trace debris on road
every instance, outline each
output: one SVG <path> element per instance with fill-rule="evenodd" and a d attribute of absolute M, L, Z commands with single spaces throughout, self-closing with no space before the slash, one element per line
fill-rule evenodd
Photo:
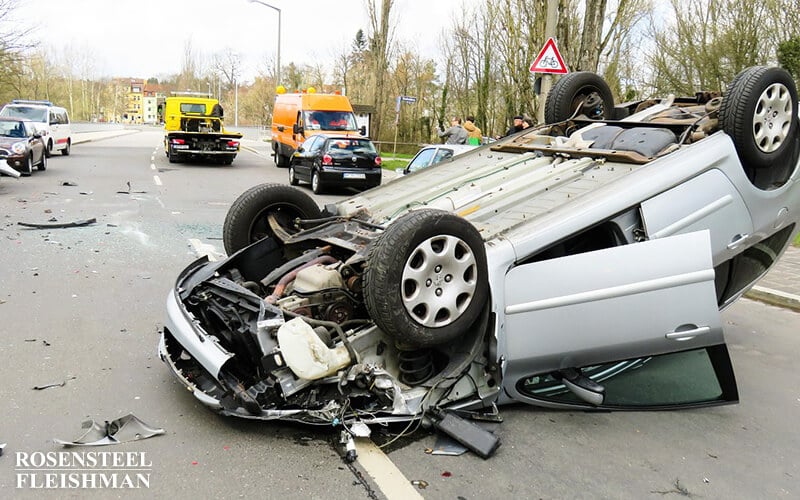
<path fill-rule="evenodd" d="M 86 430 L 83 434 L 73 441 L 67 441 L 55 438 L 54 442 L 66 447 L 79 446 L 102 446 L 122 443 L 144 439 L 159 435 L 166 434 L 164 429 L 151 427 L 131 413 L 112 421 L 106 421 L 99 423 L 93 419 L 82 422 L 81 428 Z"/>
<path fill-rule="evenodd" d="M 7 443 L 0 443 L 0 456 L 4 455 L 3 454 L 4 448 L 6 447 Z"/>
<path fill-rule="evenodd" d="M 63 181 L 61 184 L 61 186 L 70 186 L 74 187 L 79 185 L 78 184 L 74 182 L 70 181 Z"/>
<path fill-rule="evenodd" d="M 21 226 L 37 229 L 53 229 L 68 228 L 81 227 L 93 224 L 97 222 L 96 218 L 91 218 L 89 219 L 81 220 L 65 223 L 34 223 L 18 222 L 17 224 Z"/>
<path fill-rule="evenodd" d="M 76 379 L 78 377 L 72 376 L 59 383 L 53 383 L 35 386 L 31 389 L 36 390 L 44 390 L 49 388 L 58 387 L 63 387 L 66 385 L 67 381 Z"/>
<path fill-rule="evenodd" d="M 411 484 L 418 487 L 420 489 L 426 489 L 429 483 L 427 481 L 423 480 L 411 480 Z"/>

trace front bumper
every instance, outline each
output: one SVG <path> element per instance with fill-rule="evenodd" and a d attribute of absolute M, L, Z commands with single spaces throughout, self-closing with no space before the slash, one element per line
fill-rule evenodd
<path fill-rule="evenodd" d="M 0 174 L 16 178 L 19 178 L 22 174 L 14 168 L 12 168 L 14 165 L 11 158 L 1 158 L 7 160 L 8 166 L 0 162 Z"/>

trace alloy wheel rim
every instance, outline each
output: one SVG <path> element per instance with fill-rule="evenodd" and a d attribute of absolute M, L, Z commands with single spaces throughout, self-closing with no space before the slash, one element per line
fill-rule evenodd
<path fill-rule="evenodd" d="M 413 320 L 425 327 L 442 327 L 453 323 L 464 313 L 474 297 L 477 286 L 477 261 L 474 253 L 466 242 L 452 235 L 438 235 L 425 240 L 415 247 L 406 261 L 401 278 L 401 294 L 404 307 Z"/>
<path fill-rule="evenodd" d="M 793 105 L 790 92 L 786 86 L 781 83 L 774 83 L 766 88 L 759 97 L 754 111 L 753 124 L 753 137 L 758 148 L 765 153 L 771 153 L 780 148 L 788 136 L 793 116 Z"/>

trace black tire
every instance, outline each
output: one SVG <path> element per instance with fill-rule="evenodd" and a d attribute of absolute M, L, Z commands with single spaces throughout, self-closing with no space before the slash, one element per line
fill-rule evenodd
<path fill-rule="evenodd" d="M 61 150 L 62 155 L 65 156 L 69 156 L 71 151 L 71 142 L 72 141 L 68 140 L 67 141 L 65 148 Z"/>
<path fill-rule="evenodd" d="M 31 151 L 26 158 L 24 166 L 21 172 L 21 176 L 31 176 L 33 172 L 33 154 Z"/>
<path fill-rule="evenodd" d="M 268 236 L 274 237 L 275 235 L 268 222 L 268 215 L 274 215 L 281 227 L 289 233 L 295 232 L 294 223 L 295 218 L 308 219 L 321 218 L 321 212 L 315 201 L 308 195 L 296 188 L 278 184 L 261 184 L 248 189 L 234 201 L 227 214 L 223 226 L 223 241 L 226 252 L 230 255 L 256 241 Z"/>
<path fill-rule="evenodd" d="M 295 171 L 293 166 L 289 166 L 289 184 L 293 186 L 298 186 L 299 182 L 296 176 Z"/>
<path fill-rule="evenodd" d="M 441 210 L 424 209 L 408 213 L 393 222 L 370 246 L 364 277 L 364 291 L 365 303 L 370 316 L 379 327 L 402 345 L 413 347 L 431 347 L 453 341 L 469 330 L 480 315 L 489 295 L 484 242 L 475 227 L 463 218 Z"/>
<path fill-rule="evenodd" d="M 45 171 L 47 167 L 47 155 L 43 152 L 38 167 L 37 167 L 39 171 Z"/>
<path fill-rule="evenodd" d="M 52 152 L 53 144 L 51 140 L 48 140 L 47 144 L 45 146 L 45 155 L 48 157 L 52 156 Z"/>
<path fill-rule="evenodd" d="M 312 171 L 311 180 L 311 185 L 312 191 L 316 194 L 322 194 L 324 190 L 324 185 L 319 173 L 316 169 Z"/>
<path fill-rule="evenodd" d="M 558 80 L 548 94 L 545 105 L 545 123 L 550 124 L 561 122 L 570 118 L 579 107 L 583 107 L 579 113 L 591 119 L 603 120 L 613 119 L 614 101 L 610 88 L 603 78 L 592 72 L 576 72 L 565 75 Z"/>
<path fill-rule="evenodd" d="M 176 152 L 175 154 L 169 146 L 167 150 L 167 155 L 169 163 L 176 163 L 180 162 L 180 157 Z"/>
<path fill-rule="evenodd" d="M 280 154 L 281 148 L 279 144 L 274 151 L 274 155 L 275 163 L 278 168 L 285 168 L 289 167 L 290 163 L 290 156 Z"/>
<path fill-rule="evenodd" d="M 231 165 L 234 161 L 235 157 L 225 157 L 221 160 L 221 164 L 226 165 Z"/>
<path fill-rule="evenodd" d="M 737 75 L 729 86 L 723 98 L 719 112 L 722 128 L 732 139 L 745 170 L 779 169 L 791 175 L 791 170 L 785 167 L 796 162 L 798 153 L 798 121 L 797 117 L 798 99 L 796 86 L 790 74 L 782 68 L 761 66 L 746 69 Z"/>

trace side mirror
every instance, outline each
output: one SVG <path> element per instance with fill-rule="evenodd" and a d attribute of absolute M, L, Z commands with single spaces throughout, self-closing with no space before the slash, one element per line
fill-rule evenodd
<path fill-rule="evenodd" d="M 303 153 L 305 151 L 303 147 L 301 146 L 296 150 L 295 154 Z"/>
<path fill-rule="evenodd" d="M 294 124 L 293 127 L 293 133 L 303 135 L 304 133 L 304 131 L 303 127 L 297 124 Z"/>
<path fill-rule="evenodd" d="M 366 126 L 361 126 L 359 130 L 359 132 L 362 136 L 366 136 L 367 134 Z"/>

